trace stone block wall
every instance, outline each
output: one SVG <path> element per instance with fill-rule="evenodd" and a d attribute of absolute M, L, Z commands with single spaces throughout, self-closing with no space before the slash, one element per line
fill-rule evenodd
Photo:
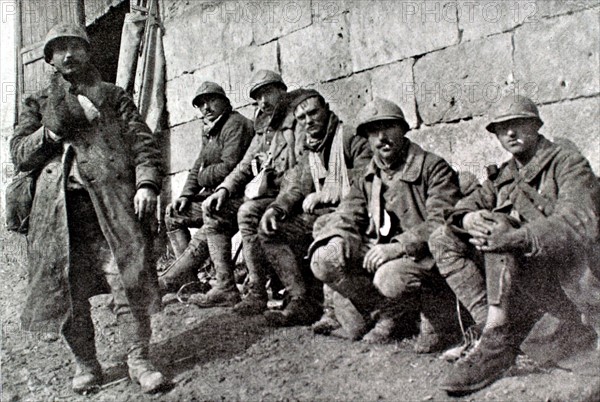
<path fill-rule="evenodd" d="M 589 160 L 596 173 L 600 175 L 600 99 L 599 22 L 600 0 L 495 0 L 467 1 L 457 0 L 397 1 L 309 0 L 239 1 L 162 0 L 161 7 L 165 30 L 164 45 L 167 61 L 167 103 L 171 136 L 170 148 L 173 195 L 177 195 L 186 173 L 199 151 L 200 137 L 198 115 L 191 105 L 192 95 L 202 80 L 211 80 L 222 84 L 237 110 L 250 118 L 253 113 L 252 101 L 248 95 L 248 81 L 254 71 L 263 67 L 279 71 L 290 88 L 312 87 L 321 91 L 333 109 L 347 124 L 354 124 L 357 111 L 375 96 L 387 98 L 401 105 L 413 130 L 409 136 L 417 143 L 447 159 L 457 170 L 470 171 L 483 179 L 485 165 L 503 161 L 508 157 L 491 134 L 484 130 L 487 110 L 505 94 L 514 93 L 531 97 L 539 106 L 545 124 L 541 131 L 550 138 L 562 137 L 572 140 Z"/>

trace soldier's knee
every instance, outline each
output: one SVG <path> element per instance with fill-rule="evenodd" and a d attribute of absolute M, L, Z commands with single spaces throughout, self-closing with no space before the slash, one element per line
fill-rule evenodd
<path fill-rule="evenodd" d="M 315 250 L 312 256 L 310 267 L 315 277 L 319 280 L 325 283 L 329 283 L 337 281 L 343 274 L 344 262 L 343 256 L 338 253 L 334 250 L 330 250 L 326 245 Z"/>
<path fill-rule="evenodd" d="M 399 298 L 404 294 L 414 288 L 418 287 L 419 281 L 412 276 L 402 271 L 401 267 L 397 262 L 394 261 L 383 264 L 376 272 L 373 281 L 374 286 L 376 287 L 383 296 L 390 298 Z"/>
<path fill-rule="evenodd" d="M 264 211 L 260 204 L 254 201 L 250 200 L 243 203 L 238 210 L 237 215 L 239 229 L 243 232 L 248 229 L 254 230 L 255 232 Z"/>
<path fill-rule="evenodd" d="M 165 225 L 167 230 L 170 231 L 176 230 L 181 228 L 181 226 L 175 216 L 171 216 L 167 214 L 165 214 Z"/>

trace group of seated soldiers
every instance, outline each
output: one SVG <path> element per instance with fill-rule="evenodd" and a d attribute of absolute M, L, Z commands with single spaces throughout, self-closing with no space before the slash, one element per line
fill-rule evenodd
<path fill-rule="evenodd" d="M 376 97 L 359 110 L 356 129 L 343 124 L 320 93 L 312 89 L 288 90 L 279 73 L 262 69 L 253 76 L 249 94 L 259 106 L 253 122 L 234 110 L 223 88 L 213 82 L 203 82 L 191 102 L 202 113 L 202 148 L 179 197 L 167 206 L 165 221 L 176 260 L 157 279 L 163 293 L 175 292 L 197 278 L 198 270 L 210 259 L 216 273 L 210 291 L 191 295 L 189 301 L 200 307 L 228 306 L 242 316 L 263 314 L 271 326 L 313 325 L 314 332 L 379 344 L 418 333 L 416 353 L 439 352 L 456 361 L 441 385 L 449 393 L 471 393 L 495 381 L 515 362 L 521 344 L 541 316 L 549 312 L 579 344 L 592 343 L 600 333 L 600 186 L 588 162 L 577 150 L 557 145 L 538 133 L 543 123 L 532 100 L 512 94 L 493 105 L 486 128 L 513 157 L 499 167 L 488 168 L 489 178 L 482 184 L 462 182 L 447 162 L 406 138 L 410 128 L 399 105 Z M 170 384 L 150 360 L 151 315 L 161 309 L 152 244 L 154 218 L 162 181 L 162 160 L 156 133 L 149 129 L 126 91 L 103 80 L 91 61 L 91 44 L 83 27 L 60 23 L 49 30 L 43 47 L 44 60 L 56 70 L 47 87 L 25 98 L 10 144 L 11 159 L 26 181 L 6 192 L 13 230 L 28 231 L 28 289 L 20 324 L 24 330 L 61 333 L 76 363 L 71 388 L 78 393 L 92 392 L 104 383 L 103 369 L 98 359 L 89 297 L 110 291 L 122 347 L 126 351 L 129 376 L 146 393 L 158 392 Z M 248 272 L 244 298 L 236 285 L 232 238 L 239 231 Z M 282 283 L 287 296 L 282 309 L 268 309 L 267 283 Z M 199 228 L 191 238 L 189 228 Z"/>
<path fill-rule="evenodd" d="M 543 314 L 549 313 L 560 320 L 562 327 L 594 341 L 600 332 L 600 186 L 588 162 L 578 151 L 556 145 L 538 132 L 542 124 L 536 105 L 528 98 L 510 94 L 491 107 L 487 129 L 513 157 L 498 167 L 488 167 L 488 178 L 482 185 L 460 186 L 458 175 L 443 158 L 426 151 L 405 137 L 410 128 L 399 105 L 378 97 L 369 102 L 358 112 L 356 129 L 342 123 L 321 94 L 313 89 L 288 90 L 278 73 L 262 69 L 253 76 L 249 95 L 258 104 L 254 123 L 234 110 L 222 87 L 212 82 L 203 82 L 191 102 L 200 111 L 204 125 L 201 150 L 179 197 L 166 207 L 165 223 L 176 259 L 158 278 L 163 292 L 174 292 L 197 277 L 199 268 L 210 258 L 216 274 L 210 291 L 193 295 L 189 301 L 200 307 L 228 306 L 241 316 L 263 314 L 271 326 L 313 325 L 314 332 L 373 343 L 382 343 L 408 336 L 419 325 L 415 350 L 420 353 L 446 351 L 445 356 L 458 361 L 440 386 L 450 393 L 474 392 L 496 380 L 515 362 L 520 345 Z M 235 282 L 232 236 L 240 231 L 243 255 L 248 272 L 243 298 Z M 268 309 L 267 279 L 280 280 L 287 296 L 283 310 Z M 199 228 L 192 238 L 188 228 Z"/>

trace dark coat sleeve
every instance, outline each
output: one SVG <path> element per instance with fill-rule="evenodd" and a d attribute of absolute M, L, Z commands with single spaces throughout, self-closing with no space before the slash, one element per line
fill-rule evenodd
<path fill-rule="evenodd" d="M 132 148 L 134 163 L 136 170 L 136 188 L 147 185 L 152 187 L 159 193 L 162 183 L 162 175 L 163 171 L 162 158 L 156 135 L 149 128 L 139 113 L 138 110 L 130 96 L 126 94 L 124 90 L 117 87 L 117 112 L 125 128 L 127 136 L 132 139 Z"/>
<path fill-rule="evenodd" d="M 361 136 L 356 135 L 352 132 L 344 135 L 344 152 L 348 169 L 349 180 L 351 184 L 362 175 L 364 169 L 368 164 L 372 158 L 372 152 L 367 139 Z"/>
<path fill-rule="evenodd" d="M 548 256 L 555 258 L 571 254 L 576 250 L 580 250 L 582 254 L 592 245 L 597 244 L 600 237 L 600 186 L 587 160 L 577 152 L 563 151 L 557 155 L 557 160 L 553 167 L 555 180 L 558 188 L 558 195 L 553 207 L 553 211 L 549 216 L 535 220 L 524 225 L 520 230 L 525 230 L 530 238 L 532 247 L 531 254 Z"/>
<path fill-rule="evenodd" d="M 42 128 L 42 120 L 40 98 L 37 94 L 25 99 L 19 117 L 19 123 L 16 127 L 13 136 L 10 141 L 10 149 L 12 160 L 18 171 L 29 171 L 39 169 L 43 167 L 47 161 L 58 154 L 62 151 L 62 145 L 49 140 Z"/>
<path fill-rule="evenodd" d="M 285 173 L 281 183 L 281 189 L 273 203 L 269 206 L 277 211 L 283 219 L 299 208 L 302 202 L 306 196 L 315 191 L 313 180 L 310 171 L 308 152 L 306 152 L 300 158 L 295 166 L 287 171 Z"/>
<path fill-rule="evenodd" d="M 191 197 L 197 195 L 200 191 L 202 187 L 198 184 L 198 173 L 202 165 L 202 161 L 203 159 L 201 155 L 199 155 L 194 164 L 192 168 L 188 174 L 184 187 L 181 193 L 181 197 Z"/>
<path fill-rule="evenodd" d="M 362 235 L 366 230 L 369 224 L 368 207 L 368 203 L 365 186 L 365 181 L 362 176 L 361 179 L 354 182 L 349 193 L 341 202 L 335 212 L 319 217 L 314 224 L 313 236 L 314 240 L 309 249 L 309 256 L 317 248 L 325 244 L 333 237 L 342 237 L 348 249 L 344 251 L 349 257 L 353 250 L 362 240 Z"/>
<path fill-rule="evenodd" d="M 428 156 L 433 160 L 426 161 L 423 171 L 422 179 L 426 185 L 425 194 L 425 208 L 426 216 L 424 222 L 415 226 L 401 234 L 394 237 L 393 241 L 397 241 L 415 248 L 426 247 L 428 241 L 431 233 L 445 222 L 444 218 L 447 213 L 456 203 L 460 198 L 460 192 L 457 175 L 447 162 L 440 158 Z"/>
<path fill-rule="evenodd" d="M 241 160 L 254 134 L 254 130 L 250 121 L 241 116 L 236 113 L 232 113 L 221 129 L 218 140 L 221 142 L 222 148 L 219 162 L 206 166 L 202 167 L 202 162 L 204 159 L 202 153 L 209 151 L 204 147 L 196 161 L 188 176 L 183 190 L 181 196 L 186 197 L 190 197 L 196 195 L 204 187 L 212 189 L 218 186 L 231 172 Z"/>
<path fill-rule="evenodd" d="M 237 114 L 233 114 L 224 125 L 221 132 L 222 149 L 221 156 L 221 162 L 207 166 L 198 174 L 197 179 L 198 184 L 202 187 L 206 187 L 213 188 L 222 182 L 233 169 L 241 160 L 253 136 L 253 128 L 250 121 Z"/>
<path fill-rule="evenodd" d="M 446 223 L 452 226 L 456 229 L 462 230 L 462 220 L 467 213 L 482 210 L 487 210 L 491 211 L 495 208 L 497 201 L 497 192 L 493 182 L 488 179 L 483 184 L 470 194 L 458 202 L 455 207 L 447 211 L 446 212 Z"/>
<path fill-rule="evenodd" d="M 216 188 L 223 188 L 227 190 L 230 195 L 242 192 L 247 184 L 252 180 L 253 176 L 251 164 L 255 156 L 260 152 L 261 148 L 262 135 L 254 135 L 247 150 L 246 151 L 242 159 Z"/>

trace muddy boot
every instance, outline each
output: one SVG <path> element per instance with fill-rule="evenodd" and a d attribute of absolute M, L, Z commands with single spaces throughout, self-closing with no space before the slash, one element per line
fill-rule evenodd
<path fill-rule="evenodd" d="M 340 324 L 340 328 L 336 329 L 331 332 L 331 336 L 353 340 L 360 340 L 369 330 L 373 324 L 371 319 L 359 312 L 349 299 L 346 298 L 337 292 L 335 292 L 333 298 L 334 310 L 336 319 Z"/>
<path fill-rule="evenodd" d="M 191 295 L 189 302 L 202 308 L 219 307 L 232 307 L 241 301 L 241 297 L 234 280 L 234 264 L 232 260 L 231 247 L 231 240 L 229 235 L 217 233 L 207 236 L 208 249 L 216 271 L 216 284 L 210 291 L 205 294 Z"/>
<path fill-rule="evenodd" d="M 284 310 L 280 311 L 266 311 L 264 314 L 268 324 L 274 327 L 299 326 L 309 325 L 318 320 L 321 315 L 322 309 L 319 303 L 309 298 L 292 298 L 291 300 Z"/>
<path fill-rule="evenodd" d="M 312 326 L 313 333 L 317 334 L 328 335 L 333 331 L 340 328 L 340 324 L 336 318 L 334 308 L 334 304 L 333 300 L 335 291 L 328 286 L 323 284 L 323 293 L 324 297 L 323 308 L 324 312 L 321 318 L 315 323 Z"/>
<path fill-rule="evenodd" d="M 95 390 L 99 388 L 103 381 L 102 369 L 98 361 L 95 359 L 88 361 L 80 359 L 76 357 L 76 372 L 72 380 L 72 390 L 77 393 L 84 394 Z"/>
<path fill-rule="evenodd" d="M 197 272 L 202 265 L 209 257 L 207 244 L 203 241 L 193 239 L 183 253 L 164 271 L 160 275 L 158 279 L 159 286 L 162 291 L 171 293 L 176 292 L 186 283 L 198 281 Z"/>
<path fill-rule="evenodd" d="M 129 375 L 131 379 L 139 384 L 143 393 L 154 393 L 159 391 L 168 384 L 162 373 L 153 366 L 148 357 L 148 344 L 144 345 L 140 344 L 128 353 L 127 362 Z"/>
<path fill-rule="evenodd" d="M 136 318 L 130 313 L 117 316 L 118 327 L 123 344 L 125 345 L 127 352 L 127 362 L 129 375 L 131 380 L 139 384 L 143 393 L 153 393 L 159 391 L 168 385 L 168 382 L 160 371 L 157 370 L 150 361 L 148 352 L 151 333 L 150 320 L 147 316 Z"/>
<path fill-rule="evenodd" d="M 462 338 L 458 317 L 461 312 L 460 304 L 457 303 L 456 298 L 446 283 L 441 279 L 434 284 L 430 284 L 423 286 L 420 298 L 421 312 L 421 317 L 420 332 L 414 347 L 415 353 L 434 353 L 442 351 L 459 343 Z M 470 319 L 467 315 L 465 318 Z"/>
<path fill-rule="evenodd" d="M 262 285 L 251 282 L 250 281 L 248 293 L 242 301 L 238 303 L 233 307 L 233 311 L 237 314 L 244 316 L 248 316 L 262 314 L 267 308 L 267 293 L 264 285 Z"/>
<path fill-rule="evenodd" d="M 268 242 L 264 250 L 272 262 L 273 268 L 284 285 L 290 297 L 290 301 L 283 311 L 269 311 L 265 312 L 265 316 L 270 325 L 279 326 L 310 325 L 320 318 L 322 311 L 322 307 L 318 300 L 313 298 L 309 288 L 309 283 L 304 276 L 302 270 L 302 265 L 289 246 L 285 244 L 275 243 Z"/>
<path fill-rule="evenodd" d="M 466 394 L 482 389 L 498 379 L 514 364 L 519 351 L 518 346 L 513 340 L 510 326 L 506 325 L 485 330 L 479 343 L 466 357 L 458 361 L 451 369 L 441 384 L 441 388 L 451 394 Z"/>
<path fill-rule="evenodd" d="M 375 320 L 375 325 L 367 334 L 363 336 L 362 341 L 374 344 L 383 344 L 392 342 L 413 335 L 415 331 L 416 311 L 418 311 L 418 301 L 414 295 L 407 295 L 399 299 L 391 299 L 387 298 L 371 315 Z"/>
<path fill-rule="evenodd" d="M 189 230 L 185 229 L 174 229 L 176 230 L 167 231 L 167 236 L 169 240 L 174 253 L 176 259 L 180 257 L 188 247 L 191 238 Z"/>
<path fill-rule="evenodd" d="M 89 302 L 85 301 L 80 306 L 74 305 L 73 315 L 66 322 L 62 330 L 63 335 L 68 346 L 73 354 L 76 364 L 76 371 L 72 381 L 72 388 L 74 392 L 82 394 L 96 390 L 103 382 L 102 370 L 96 356 L 94 328 L 90 313 L 90 307 Z"/>
<path fill-rule="evenodd" d="M 248 293 L 244 299 L 233 307 L 233 311 L 243 316 L 248 316 L 262 314 L 267 308 L 268 295 L 266 290 L 267 276 L 265 267 L 267 262 L 258 239 L 254 236 L 246 236 L 243 240 L 243 247 L 244 257 L 248 271 Z"/>

